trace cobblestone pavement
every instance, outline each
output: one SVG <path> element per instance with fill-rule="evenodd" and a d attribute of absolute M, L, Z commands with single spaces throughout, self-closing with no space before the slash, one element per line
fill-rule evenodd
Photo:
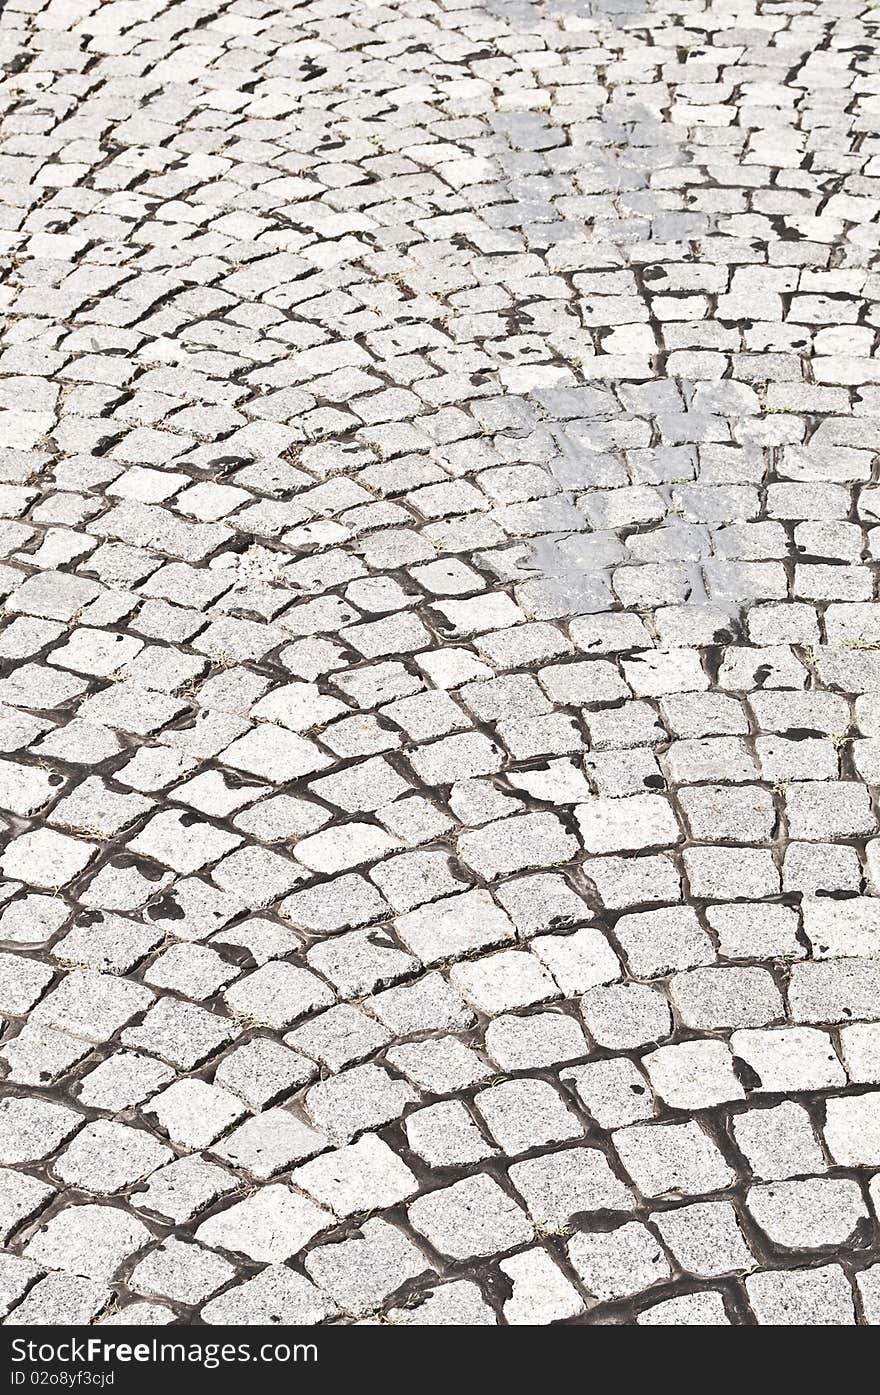
<path fill-rule="evenodd" d="M 879 8 L 862 0 L 397 0 L 7 0 L 2 17 L 2 304 L 10 317 L 0 360 L 2 846 L 0 1284 L 7 1323 L 880 1324 L 880 837 L 880 604 L 874 598 L 880 533 Z"/>

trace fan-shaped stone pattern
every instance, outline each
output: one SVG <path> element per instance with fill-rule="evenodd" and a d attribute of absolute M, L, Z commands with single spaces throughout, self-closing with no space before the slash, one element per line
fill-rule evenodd
<path fill-rule="evenodd" d="M 880 1322 L 876 1205 L 880 1196 L 880 841 L 880 611 L 875 593 L 880 398 L 877 11 L 864 0 L 661 5 L 660 0 L 565 0 L 369 6 L 249 0 L 7 0 L 2 12 L 2 299 L 8 327 L 0 358 L 0 816 L 0 1065 L 0 1273 L 5 1322 L 703 1324 Z"/>

